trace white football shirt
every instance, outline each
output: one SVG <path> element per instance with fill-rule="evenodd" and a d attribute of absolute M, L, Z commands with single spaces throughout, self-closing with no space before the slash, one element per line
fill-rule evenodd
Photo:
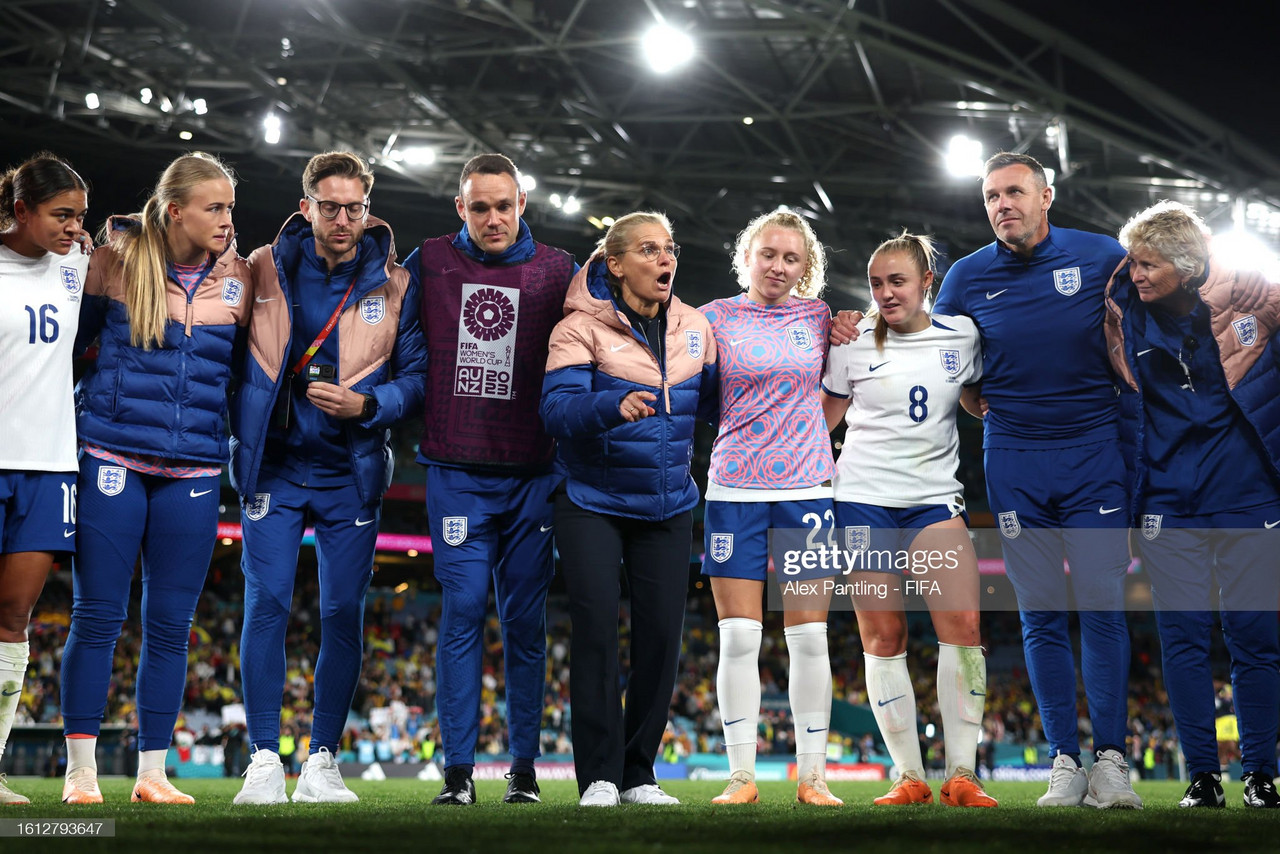
<path fill-rule="evenodd" d="M 0 463 L 0 470 L 70 472 L 78 470 L 73 389 L 72 357 L 89 260 L 76 246 L 67 256 L 48 253 L 39 258 L 26 258 L 0 243 Z"/>
<path fill-rule="evenodd" d="M 874 317 L 860 324 L 861 335 L 854 343 L 830 348 L 823 386 L 828 393 L 852 399 L 846 416 L 847 434 L 837 462 L 834 490 L 835 500 L 898 508 L 937 504 L 963 504 L 963 487 L 956 478 L 959 441 L 956 420 L 962 386 L 979 381 L 983 371 L 978 331 L 969 317 L 933 315 L 931 326 L 917 333 L 899 334 L 890 329 L 883 352 L 877 350 L 874 340 Z"/>

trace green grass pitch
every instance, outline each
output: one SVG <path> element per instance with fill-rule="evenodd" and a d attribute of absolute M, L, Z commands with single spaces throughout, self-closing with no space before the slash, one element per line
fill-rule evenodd
<path fill-rule="evenodd" d="M 33 800 L 30 806 L 2 808 L 0 819 L 116 818 L 115 839 L 0 840 L 0 851 L 128 851 L 144 854 L 191 852 L 325 851 L 434 852 L 467 851 L 519 854 L 579 852 L 762 852 L 911 852 L 1093 852 L 1274 850 L 1280 840 L 1280 813 L 1243 807 L 1240 783 L 1227 784 L 1228 810 L 1182 810 L 1175 805 L 1184 787 L 1179 783 L 1153 782 L 1136 786 L 1147 805 L 1143 812 L 1035 808 L 1034 801 L 1045 789 L 1040 783 L 992 783 L 988 790 L 1002 802 L 1000 808 L 960 810 L 936 805 L 901 808 L 875 807 L 869 802 L 887 789 L 883 783 L 832 783 L 831 790 L 846 801 L 843 808 L 807 807 L 794 803 L 794 783 L 762 783 L 760 805 L 716 808 L 708 802 L 724 785 L 714 781 L 666 781 L 663 788 L 683 801 L 679 807 L 625 806 L 609 809 L 580 809 L 572 782 L 550 781 L 542 784 L 542 805 L 501 804 L 503 781 L 479 781 L 476 807 L 430 807 L 440 784 L 406 780 L 348 781 L 362 801 L 349 805 L 290 804 L 271 807 L 236 807 L 231 802 L 240 780 L 179 780 L 178 786 L 198 799 L 194 808 L 128 803 L 131 780 L 103 779 L 104 805 L 71 808 L 60 804 L 61 780 L 17 778 L 10 785 Z"/>

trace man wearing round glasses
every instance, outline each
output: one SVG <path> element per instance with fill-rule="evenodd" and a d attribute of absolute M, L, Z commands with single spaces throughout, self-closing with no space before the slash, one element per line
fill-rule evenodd
<path fill-rule="evenodd" d="M 373 175 L 356 154 L 331 152 L 312 157 L 303 174 L 304 197 L 272 245 L 259 248 L 250 257 L 255 297 L 242 385 L 231 406 L 233 428 L 231 478 L 242 498 L 243 568 L 246 583 L 241 659 L 249 739 L 255 753 L 236 804 L 272 804 L 286 801 L 284 772 L 279 756 L 280 713 L 286 662 L 284 642 L 304 525 L 314 524 L 320 595 L 320 651 L 315 668 L 311 747 L 292 800 L 335 803 L 359 800 L 344 784 L 334 758 L 361 671 L 364 600 L 371 578 L 382 496 L 390 483 L 393 463 L 388 425 L 422 406 L 427 351 L 418 320 L 418 293 L 407 272 L 397 264 L 391 228 L 368 214 Z"/>

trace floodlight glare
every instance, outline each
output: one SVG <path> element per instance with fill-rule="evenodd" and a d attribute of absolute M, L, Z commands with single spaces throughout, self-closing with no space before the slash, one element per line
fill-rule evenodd
<path fill-rule="evenodd" d="M 563 202 L 561 196 L 557 193 L 553 193 L 549 196 L 548 200 L 551 205 L 558 208 L 562 207 Z"/>
<path fill-rule="evenodd" d="M 981 142 L 963 135 L 955 135 L 949 142 L 945 160 L 947 170 L 951 174 L 958 177 L 982 176 L 984 169 L 984 163 L 982 157 L 982 146 Z"/>
<path fill-rule="evenodd" d="M 197 98 L 192 103 L 193 112 L 198 115 L 205 115 L 208 111 L 207 103 L 205 99 L 201 98 Z"/>
<path fill-rule="evenodd" d="M 190 141 L 193 137 L 193 133 L 187 130 L 179 131 L 179 138 L 184 141 Z"/>
<path fill-rule="evenodd" d="M 280 142 L 282 124 L 280 118 L 273 113 L 268 113 L 263 122 L 263 138 L 266 143 L 274 145 Z"/>
<path fill-rule="evenodd" d="M 1255 234 L 1237 228 L 1231 231 L 1214 236 L 1212 244 L 1214 258 L 1220 259 L 1226 268 L 1240 270 L 1256 270 L 1261 272 L 1274 282 L 1280 274 L 1280 259 L 1274 251 Z"/>
<path fill-rule="evenodd" d="M 433 148 L 421 146 L 407 148 L 403 150 L 402 154 L 404 162 L 410 165 L 430 165 L 436 160 L 436 153 Z"/>
<path fill-rule="evenodd" d="M 535 177 L 531 175 L 522 173 L 519 180 L 520 189 L 525 192 L 529 192 L 535 190 L 537 186 L 537 181 Z"/>
<path fill-rule="evenodd" d="M 611 216 L 606 216 L 600 219 L 605 227 L 612 227 L 616 220 Z"/>
<path fill-rule="evenodd" d="M 85 97 L 85 104 L 88 109 L 95 110 L 99 108 L 100 104 L 99 96 L 94 92 L 88 92 Z"/>
<path fill-rule="evenodd" d="M 657 24 L 645 33 L 641 41 L 642 53 L 652 69 L 657 73 L 664 74 L 686 63 L 693 55 L 695 48 L 693 39 L 685 32 L 666 24 Z"/>
<path fill-rule="evenodd" d="M 149 87 L 145 87 L 140 90 L 140 101 L 143 105 L 147 105 L 152 101 L 154 96 L 152 91 Z"/>
<path fill-rule="evenodd" d="M 574 214 L 581 210 L 581 203 L 574 196 L 570 196 L 564 200 L 562 208 L 566 214 Z"/>

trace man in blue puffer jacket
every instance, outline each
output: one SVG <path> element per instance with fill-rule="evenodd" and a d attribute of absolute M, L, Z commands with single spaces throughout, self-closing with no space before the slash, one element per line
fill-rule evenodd
<path fill-rule="evenodd" d="M 320 587 L 321 646 L 315 669 L 311 748 L 294 793 L 293 801 L 350 802 L 358 798 L 344 786 L 334 758 L 361 670 L 363 601 L 371 578 L 382 496 L 390 483 L 393 460 L 387 426 L 422 406 L 426 351 L 418 318 L 418 295 L 404 269 L 395 263 L 394 241 L 389 225 L 368 215 L 373 176 L 358 157 L 345 151 L 314 156 L 303 174 L 304 198 L 273 244 L 250 255 L 255 298 L 243 384 L 232 408 L 232 479 L 242 497 L 243 567 L 246 585 L 241 661 L 249 736 L 255 754 L 236 804 L 282 803 L 286 800 L 283 768 L 278 755 L 281 700 L 285 674 L 284 642 L 302 533 L 308 519 L 314 523 Z"/>

